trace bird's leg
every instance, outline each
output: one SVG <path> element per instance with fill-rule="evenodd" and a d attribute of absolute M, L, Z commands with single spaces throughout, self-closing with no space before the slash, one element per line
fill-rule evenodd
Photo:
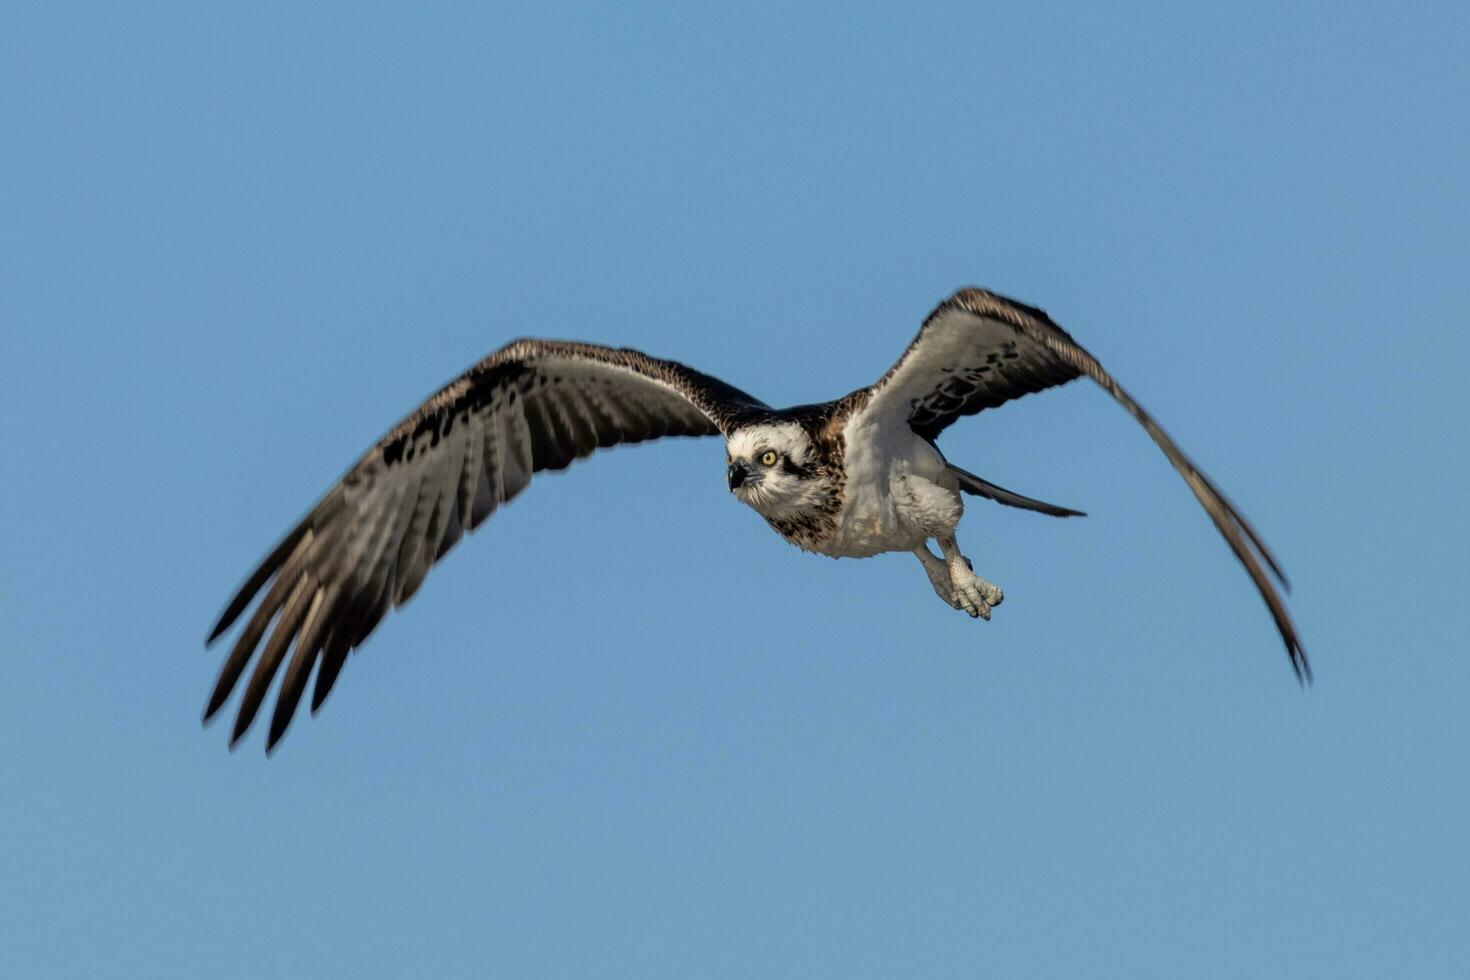
<path fill-rule="evenodd" d="M 955 595 L 948 566 L 945 562 L 932 554 L 926 542 L 915 549 L 913 553 L 918 557 L 924 567 L 927 576 L 937 595 L 954 609 L 962 608 Z"/>
<path fill-rule="evenodd" d="M 938 537 L 938 541 L 946 563 L 952 589 L 958 606 L 973 617 L 989 619 L 992 607 L 998 606 L 1003 600 L 1003 594 L 1000 588 L 975 574 L 970 561 L 960 553 L 955 537 L 951 535 Z"/>

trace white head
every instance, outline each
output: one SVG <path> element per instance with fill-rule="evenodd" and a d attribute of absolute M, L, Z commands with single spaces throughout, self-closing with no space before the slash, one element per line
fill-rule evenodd
<path fill-rule="evenodd" d="M 803 427 L 793 422 L 758 424 L 736 430 L 727 439 L 727 483 L 735 496 L 767 518 L 775 520 L 798 520 L 818 509 L 828 494 L 824 479 L 816 466 L 815 452 L 811 439 Z"/>

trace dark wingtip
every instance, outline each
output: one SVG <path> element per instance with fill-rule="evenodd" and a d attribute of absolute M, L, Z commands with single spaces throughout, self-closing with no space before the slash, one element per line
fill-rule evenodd
<path fill-rule="evenodd" d="M 1280 563 L 1260 539 L 1258 535 L 1254 530 L 1245 520 L 1243 516 L 1230 505 L 1234 517 L 1241 524 L 1267 566 L 1272 572 L 1285 593 L 1290 594 L 1292 590 L 1291 582 Z"/>
<path fill-rule="evenodd" d="M 264 581 L 255 581 L 260 577 L 258 573 L 238 591 L 216 622 L 206 639 L 204 645 L 206 650 L 231 627 L 243 612 L 257 593 Z"/>
<path fill-rule="evenodd" d="M 204 639 L 204 649 L 208 649 L 215 644 L 216 639 L 221 638 L 229 628 L 235 624 L 235 620 L 240 619 L 240 614 L 244 612 L 254 595 L 241 602 L 238 594 L 226 607 L 215 622 L 215 626 Z"/>
<path fill-rule="evenodd" d="M 230 628 L 249 605 L 263 582 L 255 582 L 254 578 L 258 577 L 258 570 L 256 575 L 233 594 L 230 601 L 220 615 L 204 641 L 207 649 Z"/>
<path fill-rule="evenodd" d="M 207 725 L 214 719 L 228 698 L 233 689 L 233 683 L 226 686 L 222 677 L 211 695 L 202 716 L 202 723 Z"/>
<path fill-rule="evenodd" d="M 241 714 L 237 716 L 236 722 L 233 729 L 230 741 L 230 747 L 232 751 L 248 731 L 254 718 L 253 713 L 247 713 L 242 710 Z"/>
<path fill-rule="evenodd" d="M 1309 660 L 1304 649 L 1299 642 L 1292 646 L 1288 646 L 1288 653 L 1290 657 L 1300 685 L 1304 688 L 1310 686 L 1314 683 L 1314 678 Z"/>
<path fill-rule="evenodd" d="M 311 714 L 315 716 L 329 696 L 334 687 L 345 661 L 348 650 L 333 647 L 325 651 L 318 667 L 317 677 L 313 689 L 310 708 Z"/>
<path fill-rule="evenodd" d="M 294 711 L 283 718 L 279 717 L 273 717 L 266 743 L 266 754 L 268 758 L 289 727 L 290 721 L 294 715 Z"/>
<path fill-rule="evenodd" d="M 292 529 L 257 567 L 235 593 L 205 641 L 206 648 L 221 636 L 237 620 L 259 591 L 277 572 L 310 527 L 313 518 L 321 513 L 336 496 L 335 489 L 313 508 L 312 512 Z"/>

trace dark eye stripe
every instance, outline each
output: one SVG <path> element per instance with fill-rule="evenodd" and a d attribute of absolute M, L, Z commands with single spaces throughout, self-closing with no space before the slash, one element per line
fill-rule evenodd
<path fill-rule="evenodd" d="M 799 466 L 787 457 L 781 459 L 781 467 L 784 472 L 803 479 L 809 479 L 813 474 L 813 470 L 811 467 Z"/>

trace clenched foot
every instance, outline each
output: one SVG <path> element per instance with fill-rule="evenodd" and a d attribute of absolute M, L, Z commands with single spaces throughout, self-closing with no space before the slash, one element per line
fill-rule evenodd
<path fill-rule="evenodd" d="M 967 561 L 963 567 L 952 563 L 949 568 L 951 589 L 955 600 L 951 603 L 973 617 L 989 620 L 992 608 L 1001 604 L 1004 597 L 1002 590 L 997 586 L 975 574 Z"/>
<path fill-rule="evenodd" d="M 947 559 L 936 558 L 925 545 L 915 549 L 914 553 L 919 559 L 936 594 L 950 606 L 963 611 L 972 617 L 989 620 L 992 609 L 1003 601 L 1003 594 L 1000 588 L 975 574 L 970 560 L 959 553 L 955 542 L 951 539 L 941 544 L 945 547 Z"/>

